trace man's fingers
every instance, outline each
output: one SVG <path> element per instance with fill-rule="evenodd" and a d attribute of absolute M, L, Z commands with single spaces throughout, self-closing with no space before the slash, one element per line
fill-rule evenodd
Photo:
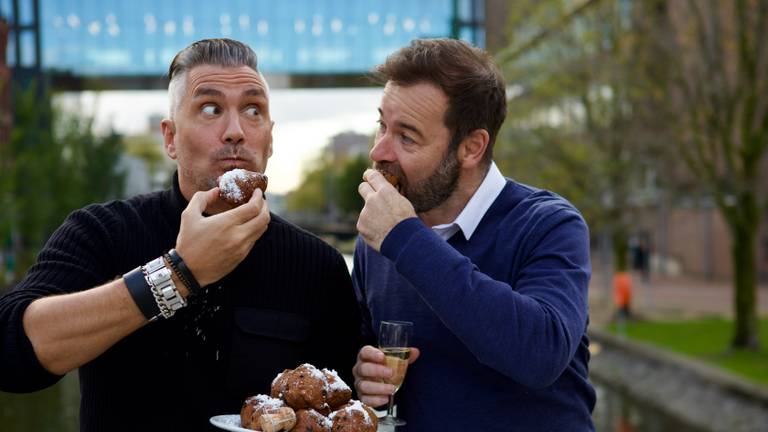
<path fill-rule="evenodd" d="M 365 345 L 358 353 L 358 362 L 367 362 L 384 363 L 385 357 L 384 353 L 380 350 L 370 345 Z"/>
<path fill-rule="evenodd" d="M 368 182 L 361 182 L 358 188 L 358 192 L 365 201 L 367 201 L 370 196 L 375 192 L 374 190 Z"/>
<path fill-rule="evenodd" d="M 408 363 L 411 364 L 416 361 L 419 357 L 420 356 L 420 352 L 419 348 L 411 347 L 409 356 Z"/>
<path fill-rule="evenodd" d="M 266 201 L 264 201 L 259 213 L 254 217 L 240 225 L 237 229 L 242 229 L 249 233 L 249 235 L 255 235 L 258 239 L 266 230 L 271 218 L 268 205 Z"/>
<path fill-rule="evenodd" d="M 264 200 L 260 190 L 254 192 L 250 200 L 247 202 L 223 214 L 234 219 L 238 224 L 244 224 L 255 218 L 261 213 L 263 208 L 266 205 L 266 201 Z"/>
<path fill-rule="evenodd" d="M 392 370 L 384 365 L 384 356 L 383 352 L 369 345 L 365 345 L 358 353 L 357 361 L 353 369 L 353 374 L 357 380 L 383 379 L 392 376 Z"/>
<path fill-rule="evenodd" d="M 378 170 L 372 169 L 367 169 L 363 175 L 364 180 L 371 185 L 373 189 L 377 191 L 386 186 L 387 185 L 391 186 L 384 176 Z"/>
<path fill-rule="evenodd" d="M 362 177 L 364 181 L 368 181 L 368 177 L 371 173 L 376 172 L 378 172 L 379 171 L 371 168 L 367 168 L 363 173 Z"/>
<path fill-rule="evenodd" d="M 382 364 L 366 362 L 358 363 L 356 371 L 356 376 L 363 379 L 367 379 L 382 380 L 391 377 L 393 373 L 392 369 Z"/>
<path fill-rule="evenodd" d="M 356 383 L 356 387 L 359 395 L 365 395 L 371 397 L 380 396 L 386 398 L 391 394 L 395 392 L 395 386 L 391 384 L 386 384 L 381 382 L 377 382 L 368 380 L 361 380 Z"/>
<path fill-rule="evenodd" d="M 210 204 L 214 203 L 218 199 L 219 193 L 219 187 L 215 187 L 207 191 L 199 191 L 194 194 L 187 207 L 188 210 L 192 211 L 196 215 L 202 215 Z"/>
<path fill-rule="evenodd" d="M 264 191 L 259 188 L 255 188 L 253 192 L 249 201 L 253 200 L 257 197 L 261 197 L 262 199 L 266 201 L 265 195 Z"/>
<path fill-rule="evenodd" d="M 369 396 L 359 395 L 360 401 L 367 405 L 371 407 L 379 407 L 388 404 L 388 397 L 376 396 Z"/>
<path fill-rule="evenodd" d="M 355 385 L 359 398 L 362 402 L 371 406 L 376 407 L 384 405 L 388 402 L 389 395 L 394 393 L 395 389 L 395 385 L 383 383 L 383 380 L 392 376 L 393 371 L 384 365 L 385 357 L 382 351 L 370 345 L 365 345 L 358 353 L 358 357 L 357 362 L 353 369 L 353 374 L 356 378 Z"/>

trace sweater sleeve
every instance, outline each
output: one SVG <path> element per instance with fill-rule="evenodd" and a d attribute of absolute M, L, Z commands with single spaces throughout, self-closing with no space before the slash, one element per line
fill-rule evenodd
<path fill-rule="evenodd" d="M 495 280 L 482 272 L 470 261 L 415 218 L 407 219 L 396 226 L 385 239 L 381 249 L 382 254 L 394 262 L 397 269 L 411 284 L 449 330 L 453 332 L 481 363 L 530 388 L 543 388 L 549 386 L 560 376 L 574 356 L 587 324 L 587 288 L 590 274 L 588 228 L 577 212 L 565 210 L 549 214 L 546 221 L 539 221 L 537 230 L 526 243 L 525 259 L 509 280 Z M 495 242 L 505 242 L 503 225 Z"/>
<path fill-rule="evenodd" d="M 97 240 L 99 227 L 103 228 L 103 221 L 96 215 L 84 209 L 73 213 L 54 233 L 38 255 L 37 260 L 21 282 L 11 291 L 0 297 L 0 390 L 19 393 L 36 391 L 54 385 L 61 377 L 50 373 L 41 365 L 35 353 L 31 342 L 24 331 L 23 316 L 26 309 L 33 301 L 48 296 L 70 293 L 93 287 L 110 278 L 103 264 L 111 255 L 98 245 L 102 244 Z"/>

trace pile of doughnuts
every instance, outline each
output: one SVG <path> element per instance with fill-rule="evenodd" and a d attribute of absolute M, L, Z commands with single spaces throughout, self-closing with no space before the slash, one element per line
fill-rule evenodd
<path fill-rule="evenodd" d="M 220 198 L 231 206 L 236 207 L 249 201 L 256 188 L 261 189 L 262 193 L 266 191 L 268 180 L 267 176 L 263 174 L 243 169 L 231 169 L 218 178 L 218 182 Z"/>
<path fill-rule="evenodd" d="M 357 400 L 351 400 L 352 392 L 350 388 L 338 375 L 335 371 L 326 369 L 319 370 L 315 366 L 305 363 L 293 370 L 287 369 L 276 376 L 271 385 L 271 394 L 252 396 L 246 399 L 241 410 L 241 427 L 266 432 L 292 431 L 297 432 L 376 432 L 379 420 L 371 408 Z"/>

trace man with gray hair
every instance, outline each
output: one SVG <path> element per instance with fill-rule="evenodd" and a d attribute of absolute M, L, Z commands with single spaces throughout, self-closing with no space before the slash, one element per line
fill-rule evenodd
<path fill-rule="evenodd" d="M 48 241 L 34 265 L 16 289 L 0 298 L 0 391 L 31 392 L 53 385 L 65 374 L 78 368 L 81 392 L 80 431 L 205 430 L 212 415 L 238 413 L 246 396 L 268 392 L 272 379 L 283 370 L 306 362 L 344 372 L 350 372 L 358 347 L 359 318 L 349 275 L 341 255 L 324 242 L 270 213 L 266 199 L 259 193 L 235 209 L 220 200 L 217 178 L 234 167 L 263 173 L 272 152 L 272 121 L 269 113 L 269 88 L 257 68 L 256 54 L 246 45 L 226 38 L 197 41 L 177 54 L 169 68 L 170 117 L 161 122 L 165 152 L 179 165 L 170 189 L 119 201 L 90 205 L 71 214 Z"/>

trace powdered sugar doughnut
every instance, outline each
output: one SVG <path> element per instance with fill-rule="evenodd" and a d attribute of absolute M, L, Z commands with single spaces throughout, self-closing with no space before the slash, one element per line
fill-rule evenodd
<path fill-rule="evenodd" d="M 261 189 L 262 192 L 266 191 L 268 178 L 263 174 L 242 169 L 233 169 L 223 174 L 219 179 L 219 195 L 222 200 L 233 206 L 239 206 L 250 200 L 255 189 Z"/>

